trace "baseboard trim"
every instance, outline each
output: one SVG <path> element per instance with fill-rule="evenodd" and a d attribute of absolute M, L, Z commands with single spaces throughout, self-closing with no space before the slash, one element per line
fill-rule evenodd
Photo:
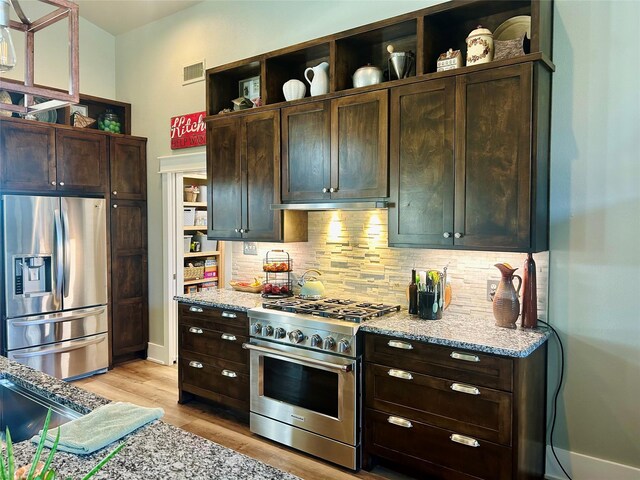
<path fill-rule="evenodd" d="M 165 365 L 169 365 L 168 358 L 168 350 L 166 346 L 149 342 L 148 341 L 147 360 L 160 364 Z"/>
<path fill-rule="evenodd" d="M 555 448 L 556 453 L 563 466 L 573 479 L 580 480 L 612 479 L 619 480 L 637 480 L 640 476 L 640 469 L 626 465 L 557 448 Z M 547 446 L 546 459 L 546 471 L 545 478 L 551 480 L 566 480 L 566 477 L 557 463 L 554 457 L 550 446 Z"/>

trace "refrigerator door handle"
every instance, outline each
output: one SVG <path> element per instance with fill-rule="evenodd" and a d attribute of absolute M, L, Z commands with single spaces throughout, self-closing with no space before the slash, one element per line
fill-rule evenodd
<path fill-rule="evenodd" d="M 62 291 L 64 279 L 64 258 L 63 235 L 61 216 L 61 213 L 59 209 L 55 209 L 54 214 L 54 222 L 56 241 L 56 287 L 58 291 L 58 298 L 62 297 Z"/>
<path fill-rule="evenodd" d="M 15 359 L 28 358 L 42 356 L 54 353 L 63 353 L 79 349 L 88 346 L 100 343 L 105 340 L 105 335 L 101 335 L 96 338 L 78 342 L 73 340 L 71 345 L 60 347 L 45 348 L 34 352 L 22 353 L 13 353 L 11 357 Z"/>
<path fill-rule="evenodd" d="M 64 229 L 64 294 L 64 298 L 68 297 L 69 293 L 70 285 L 70 255 L 69 248 L 70 250 L 69 233 L 69 225 L 68 214 L 66 210 L 63 205 L 62 213 L 62 217 Z"/>
<path fill-rule="evenodd" d="M 94 308 L 78 310 L 73 312 L 69 315 L 65 315 L 54 317 L 48 315 L 32 316 L 10 321 L 11 326 L 24 327 L 53 323 L 58 323 L 73 320 L 84 318 L 95 315 L 98 315 L 102 313 L 106 310 L 106 306 L 103 306 Z"/>

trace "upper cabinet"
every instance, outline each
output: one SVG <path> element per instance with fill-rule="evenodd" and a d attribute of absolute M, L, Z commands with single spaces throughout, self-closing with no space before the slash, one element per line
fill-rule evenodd
<path fill-rule="evenodd" d="M 56 174 L 58 190 L 83 192 L 84 193 L 104 193 L 108 183 L 108 162 L 107 139 L 106 135 L 89 134 L 85 131 L 65 130 L 56 130 Z"/>
<path fill-rule="evenodd" d="M 114 198 L 132 200 L 146 200 L 146 186 L 147 182 L 146 173 L 146 146 L 147 140 L 143 138 L 125 137 L 110 137 L 110 188 L 111 194 Z"/>

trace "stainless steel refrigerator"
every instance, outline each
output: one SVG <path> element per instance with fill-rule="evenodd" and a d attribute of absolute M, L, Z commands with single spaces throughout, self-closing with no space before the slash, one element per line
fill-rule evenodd
<path fill-rule="evenodd" d="M 107 256 L 106 239 L 106 205 L 104 199 L 86 198 L 6 195 L 2 197 L 2 261 L 3 265 L 2 312 L 2 341 L 3 355 L 56 377 L 66 379 L 79 377 L 106 370 L 108 366 Z"/>

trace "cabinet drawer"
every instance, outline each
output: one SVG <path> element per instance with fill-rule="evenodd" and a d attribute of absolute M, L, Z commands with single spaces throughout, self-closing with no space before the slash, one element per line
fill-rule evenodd
<path fill-rule="evenodd" d="M 503 390 L 512 391 L 512 381 L 513 363 L 511 359 L 450 347 L 445 347 L 428 344 L 422 342 L 368 333 L 365 337 L 365 360 L 374 363 L 381 364 L 447 379 L 454 381 Z"/>
<path fill-rule="evenodd" d="M 405 370 L 367 363 L 365 367 L 366 377 L 366 406 L 454 431 L 477 438 L 507 445 L 511 445 L 511 415 L 512 397 L 510 393 L 425 375 Z"/>
<path fill-rule="evenodd" d="M 248 403 L 249 395 L 249 375 L 238 371 L 237 364 L 218 359 L 210 363 L 206 358 L 193 355 L 185 354 L 180 358 L 181 380 L 180 389 L 217 400 L 222 403 L 233 404 L 233 399 Z M 232 400 L 226 403 L 224 399 Z"/>
<path fill-rule="evenodd" d="M 471 437 L 460 436 L 460 432 L 439 428 L 426 424 L 366 408 L 365 415 L 365 438 L 367 451 L 400 463 L 411 466 L 437 478 L 450 479 L 465 479 L 478 478 L 498 480 L 511 478 L 512 462 L 511 458 L 512 452 L 510 448 L 485 441 L 476 441 Z M 460 443 L 466 441 L 472 445 Z"/>
<path fill-rule="evenodd" d="M 199 327 L 184 324 L 179 326 L 180 334 L 180 354 L 186 354 L 191 353 L 204 355 L 208 357 L 215 357 L 233 362 L 242 366 L 243 373 L 248 373 L 248 369 L 249 351 L 242 348 L 242 344 L 248 341 L 248 337 L 238 335 L 227 332 L 214 330 L 210 330 Z"/>
<path fill-rule="evenodd" d="M 249 331 L 249 326 L 247 313 L 230 310 L 179 303 L 179 324 L 221 331 L 237 335 L 248 335 Z"/>

